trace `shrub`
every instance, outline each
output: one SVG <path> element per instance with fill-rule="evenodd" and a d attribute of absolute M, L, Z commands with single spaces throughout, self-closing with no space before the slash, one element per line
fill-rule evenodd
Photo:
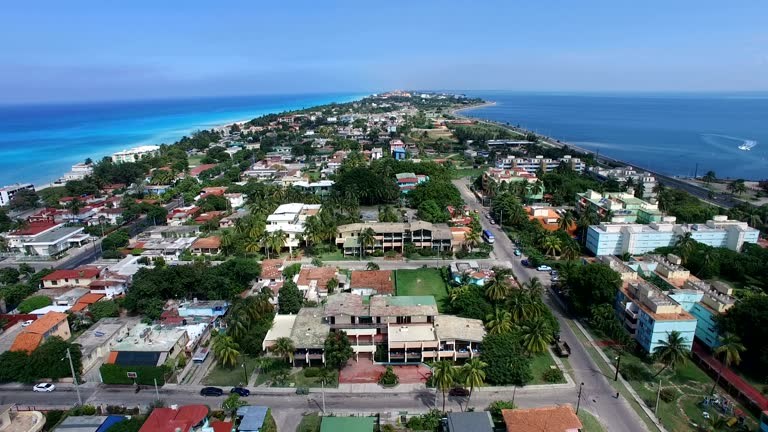
<path fill-rule="evenodd" d="M 315 367 L 308 367 L 304 369 L 304 376 L 308 378 L 311 378 L 318 377 L 320 373 L 320 369 Z"/>
<path fill-rule="evenodd" d="M 438 410 L 434 409 L 428 413 L 420 416 L 416 416 L 409 418 L 406 424 L 409 429 L 425 431 L 428 430 L 430 431 L 435 430 L 439 427 L 442 414 Z"/>
<path fill-rule="evenodd" d="M 651 373 L 647 368 L 640 364 L 634 363 L 628 363 L 621 366 L 620 372 L 623 378 L 629 381 L 649 381 L 651 377 Z"/>
<path fill-rule="evenodd" d="M 542 377 L 546 383 L 558 383 L 564 381 L 564 376 L 563 371 L 558 368 L 550 369 L 544 372 Z"/>
<path fill-rule="evenodd" d="M 678 393 L 675 389 L 671 388 L 667 387 L 669 388 L 662 388 L 659 394 L 659 398 L 663 401 L 669 403 L 673 401 L 677 398 L 678 394 Z"/>
<path fill-rule="evenodd" d="M 398 384 L 399 380 L 398 376 L 394 372 L 393 368 L 391 366 L 387 366 L 386 371 L 382 373 L 378 381 L 379 384 L 383 386 L 394 386 Z"/>
<path fill-rule="evenodd" d="M 52 430 L 61 420 L 64 415 L 64 411 L 58 410 L 52 410 L 45 413 L 45 426 L 43 430 L 48 431 Z"/>
<path fill-rule="evenodd" d="M 500 400 L 492 402 L 486 410 L 490 412 L 494 422 L 502 422 L 502 416 L 501 411 L 504 409 L 514 409 L 517 407 L 511 401 Z"/>

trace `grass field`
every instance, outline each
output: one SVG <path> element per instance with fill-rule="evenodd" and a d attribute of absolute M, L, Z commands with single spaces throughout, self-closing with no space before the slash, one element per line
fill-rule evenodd
<path fill-rule="evenodd" d="M 447 296 L 447 288 L 438 269 L 430 268 L 424 268 L 412 270 L 396 270 L 396 281 L 397 295 L 404 296 L 434 296 L 439 308 L 441 307 L 443 299 Z"/>
<path fill-rule="evenodd" d="M 190 167 L 200 165 L 203 158 L 203 156 L 192 156 L 188 158 L 188 163 Z"/>
<path fill-rule="evenodd" d="M 466 177 L 475 178 L 479 176 L 485 172 L 485 169 L 479 168 L 461 168 L 452 172 L 452 177 L 455 179 L 465 178 Z"/>
<path fill-rule="evenodd" d="M 224 386 L 232 386 L 241 385 L 245 379 L 244 370 L 240 365 L 245 363 L 248 375 L 250 376 L 253 372 L 257 365 L 257 360 L 258 359 L 246 356 L 238 362 L 238 366 L 231 368 L 225 368 L 218 364 L 216 364 L 203 381 L 205 385 Z"/>
<path fill-rule="evenodd" d="M 319 432 L 321 424 L 321 417 L 316 414 L 317 413 L 314 413 L 303 416 L 301 422 L 295 432 Z"/>
<path fill-rule="evenodd" d="M 580 410 L 578 416 L 581 421 L 583 425 L 583 429 L 580 430 L 583 432 L 605 432 L 604 428 L 597 419 L 590 413 L 585 410 Z"/>
<path fill-rule="evenodd" d="M 531 371 L 534 379 L 529 384 L 550 384 L 543 379 L 543 374 L 553 366 L 556 366 L 554 360 L 547 350 L 546 351 L 537 355 L 531 359 Z M 565 383 L 566 381 L 562 379 L 561 383 Z"/>

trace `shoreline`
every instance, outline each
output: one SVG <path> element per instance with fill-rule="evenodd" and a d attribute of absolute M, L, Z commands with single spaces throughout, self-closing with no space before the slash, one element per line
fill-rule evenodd
<path fill-rule="evenodd" d="M 290 107 L 281 107 L 277 109 L 266 109 L 254 110 L 255 114 L 250 114 L 245 118 L 230 119 L 223 121 L 219 121 L 208 123 L 204 122 L 188 127 L 178 129 L 179 135 L 173 142 L 166 144 L 171 145 L 175 143 L 184 136 L 199 130 L 222 130 L 236 124 L 241 125 L 255 118 L 271 114 L 278 114 L 284 112 L 298 111 L 335 103 L 341 104 L 357 101 L 369 96 L 371 94 L 362 94 L 353 96 L 338 98 L 340 99 L 314 104 L 309 106 L 292 108 Z M 81 156 L 82 161 L 89 157 L 97 162 L 117 151 L 143 145 L 159 145 L 167 143 L 158 143 L 161 139 L 148 138 L 143 140 L 134 142 L 130 144 L 123 144 L 118 148 L 94 155 Z M 14 181 L 7 184 L 33 184 L 35 191 L 56 187 L 63 187 L 66 183 L 57 183 L 56 181 L 62 178 L 68 171 L 64 171 L 57 177 L 38 185 L 36 181 Z M 167 132 L 175 128 L 169 128 L 164 132 L 159 132 L 155 137 Z"/>

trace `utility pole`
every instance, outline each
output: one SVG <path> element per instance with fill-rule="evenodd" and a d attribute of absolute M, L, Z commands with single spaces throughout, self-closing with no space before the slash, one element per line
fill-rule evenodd
<path fill-rule="evenodd" d="M 324 384 L 324 380 L 322 380 L 321 383 L 322 404 L 322 410 L 324 415 L 326 411 L 325 401 Z"/>
<path fill-rule="evenodd" d="M 619 372 L 621 356 L 620 352 L 619 354 L 616 358 L 616 369 L 615 374 L 614 381 L 617 381 Z"/>
<path fill-rule="evenodd" d="M 78 382 L 75 372 L 70 350 L 71 349 L 67 348 L 66 357 L 69 361 L 69 363 L 74 383 L 77 395 L 79 406 L 82 406 L 83 404 L 81 396 L 79 389 Z"/>
<path fill-rule="evenodd" d="M 248 384 L 248 379 L 247 368 L 245 363 L 242 363 L 241 365 L 244 371 L 244 376 L 245 380 L 244 381 L 244 385 L 247 386 Z"/>
<path fill-rule="evenodd" d="M 661 389 L 661 385 L 662 381 L 660 379 L 659 384 L 659 388 L 657 394 L 656 404 L 655 407 L 654 413 L 658 418 L 658 410 L 660 395 Z"/>
<path fill-rule="evenodd" d="M 582 389 L 584 385 L 584 383 L 582 382 L 579 387 L 578 397 L 576 411 L 577 416 L 579 411 L 580 405 L 581 396 L 582 392 Z"/>
<path fill-rule="evenodd" d="M 154 379 L 154 383 L 156 395 L 156 400 L 158 401 L 160 400 L 158 387 L 157 383 L 157 379 L 155 377 Z"/>

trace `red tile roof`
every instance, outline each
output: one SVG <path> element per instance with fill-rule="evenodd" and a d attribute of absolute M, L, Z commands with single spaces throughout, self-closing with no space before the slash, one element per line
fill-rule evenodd
<path fill-rule="evenodd" d="M 364 271 L 351 271 L 351 277 L 350 288 L 372 288 L 379 294 L 394 294 L 394 290 L 393 281 L 391 275 L 392 272 L 388 270 L 368 270 Z"/>
<path fill-rule="evenodd" d="M 194 177 L 198 176 L 203 172 L 210 169 L 214 168 L 218 164 L 202 164 L 190 169 L 189 174 Z"/>
<path fill-rule="evenodd" d="M 77 278 L 92 279 L 97 278 L 100 272 L 98 268 L 90 267 L 83 267 L 78 269 L 70 270 L 57 270 L 46 276 L 41 279 L 44 281 L 55 281 L 65 279 L 79 279 Z"/>
<path fill-rule="evenodd" d="M 261 273 L 260 277 L 263 279 L 281 279 L 282 275 L 280 268 L 283 264 L 283 259 L 268 259 L 262 261 L 261 266 Z"/>
<path fill-rule="evenodd" d="M 44 335 L 62 322 L 67 320 L 67 314 L 56 312 L 48 312 L 42 317 L 36 320 L 22 331 L 15 339 L 10 349 L 12 351 L 21 351 L 32 352 L 43 342 Z"/>
<path fill-rule="evenodd" d="M 9 234 L 13 235 L 36 235 L 41 233 L 59 224 L 51 220 L 44 220 L 42 221 L 37 221 L 31 222 L 25 227 L 19 230 L 14 231 Z"/>
<path fill-rule="evenodd" d="M 297 285 L 302 286 L 308 286 L 312 281 L 316 281 L 317 290 L 323 292 L 327 290 L 326 286 L 331 279 L 335 277 L 337 271 L 337 267 L 317 267 L 313 268 L 304 268 L 300 271 Z"/>
<path fill-rule="evenodd" d="M 188 432 L 195 426 L 199 424 L 207 417 L 209 409 L 204 405 L 189 405 L 182 406 L 177 409 L 167 408 L 155 408 L 142 426 L 139 432 L 175 432 L 179 427 L 182 432 Z"/>
<path fill-rule="evenodd" d="M 220 248 L 221 244 L 220 237 L 216 236 L 211 236 L 209 237 L 199 238 L 192 243 L 191 248 L 194 249 L 216 249 Z"/>
<path fill-rule="evenodd" d="M 10 351 L 22 351 L 30 353 L 40 346 L 43 340 L 43 335 L 41 334 L 24 332 L 18 335 L 11 346 Z"/>
<path fill-rule="evenodd" d="M 559 406 L 525 409 L 506 409 L 502 410 L 502 415 L 508 432 L 522 432 L 526 431 L 545 432 L 565 432 L 571 430 L 578 430 L 584 427 L 569 404 Z"/>
<path fill-rule="evenodd" d="M 234 424 L 231 422 L 218 421 L 214 421 L 209 424 L 213 428 L 213 432 L 231 432 L 233 429 Z"/>

